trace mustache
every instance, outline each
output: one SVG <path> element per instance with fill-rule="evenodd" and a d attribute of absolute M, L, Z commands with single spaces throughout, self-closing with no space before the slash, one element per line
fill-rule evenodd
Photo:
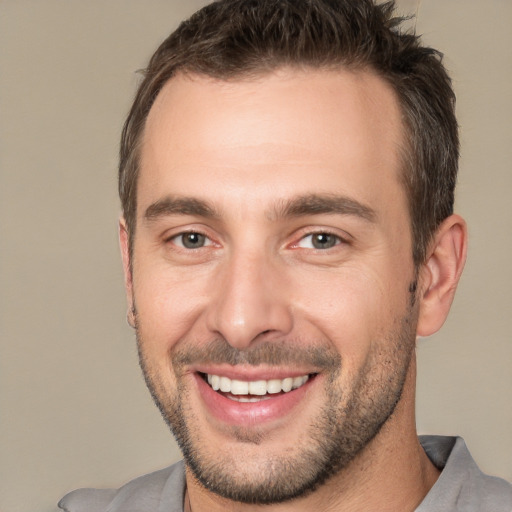
<path fill-rule="evenodd" d="M 241 350 L 234 347 L 222 338 L 216 338 L 205 344 L 192 344 L 188 342 L 178 343 L 171 352 L 172 366 L 177 369 L 192 365 L 203 364 L 227 364 L 232 366 L 243 365 L 257 366 L 261 365 L 276 366 L 304 366 L 313 368 L 317 371 L 336 372 L 341 369 L 341 355 L 331 347 L 324 344 L 305 347 L 301 344 L 288 341 L 263 342 L 247 349 Z"/>

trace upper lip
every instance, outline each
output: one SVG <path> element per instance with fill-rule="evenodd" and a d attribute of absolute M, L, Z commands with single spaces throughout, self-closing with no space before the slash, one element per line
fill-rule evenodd
<path fill-rule="evenodd" d="M 230 365 L 199 365 L 190 369 L 191 371 L 206 374 L 223 376 L 232 380 L 249 381 L 283 379 L 290 377 L 297 377 L 311 374 L 316 372 L 309 369 L 260 366 L 241 365 L 235 367 Z"/>

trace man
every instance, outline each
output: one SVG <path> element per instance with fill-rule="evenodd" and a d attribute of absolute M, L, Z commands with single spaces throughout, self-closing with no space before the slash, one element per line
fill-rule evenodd
<path fill-rule="evenodd" d="M 460 438 L 417 437 L 414 412 L 416 338 L 437 332 L 447 316 L 465 261 L 467 238 L 464 220 L 452 211 L 458 156 L 458 138 L 451 84 L 436 51 L 421 46 L 416 36 L 401 33 L 391 3 L 376 6 L 369 0 L 224 0 L 204 7 L 167 39 L 152 57 L 123 130 L 119 182 L 123 213 L 120 236 L 129 306 L 128 320 L 136 331 L 141 365 L 151 394 L 181 447 L 185 462 L 133 481 L 118 490 L 81 490 L 64 497 L 59 506 L 68 511 L 381 511 L 508 511 L 512 509 L 512 487 L 504 481 L 481 474 Z"/>

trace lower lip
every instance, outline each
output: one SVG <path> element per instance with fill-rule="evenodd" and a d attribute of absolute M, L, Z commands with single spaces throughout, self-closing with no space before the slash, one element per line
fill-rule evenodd
<path fill-rule="evenodd" d="M 232 400 L 213 390 L 198 373 L 194 374 L 200 395 L 206 407 L 213 417 L 228 425 L 245 426 L 252 426 L 281 419 L 290 413 L 304 399 L 306 394 L 317 377 L 311 378 L 301 387 L 287 393 L 272 395 L 266 395 L 265 398 L 257 402 L 240 402 Z"/>

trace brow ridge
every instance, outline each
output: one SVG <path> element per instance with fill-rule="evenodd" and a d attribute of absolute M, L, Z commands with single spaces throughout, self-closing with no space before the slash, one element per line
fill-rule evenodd
<path fill-rule="evenodd" d="M 153 203 L 145 210 L 144 217 L 146 220 L 153 221 L 168 215 L 185 215 L 198 216 L 208 218 L 218 218 L 220 214 L 207 202 L 198 198 L 188 197 L 179 197 L 167 196 Z"/>
<path fill-rule="evenodd" d="M 272 220 L 294 217 L 302 217 L 310 215 L 333 214 L 350 215 L 358 217 L 370 222 L 376 222 L 376 212 L 370 207 L 356 200 L 342 195 L 332 194 L 322 194 L 312 193 L 292 198 L 288 200 L 278 202 L 268 213 L 268 218 Z M 221 217 L 219 213 L 209 202 L 193 197 L 179 197 L 167 196 L 151 204 L 144 213 L 144 218 L 149 221 L 153 221 L 168 215 L 186 215 L 217 219 Z"/>
<path fill-rule="evenodd" d="M 343 195 L 331 194 L 319 194 L 313 193 L 293 198 L 283 202 L 275 208 L 274 214 L 277 218 L 284 217 L 298 217 L 310 215 L 331 214 L 353 215 L 370 222 L 375 222 L 377 216 L 375 210 L 368 206 L 358 201 Z"/>

